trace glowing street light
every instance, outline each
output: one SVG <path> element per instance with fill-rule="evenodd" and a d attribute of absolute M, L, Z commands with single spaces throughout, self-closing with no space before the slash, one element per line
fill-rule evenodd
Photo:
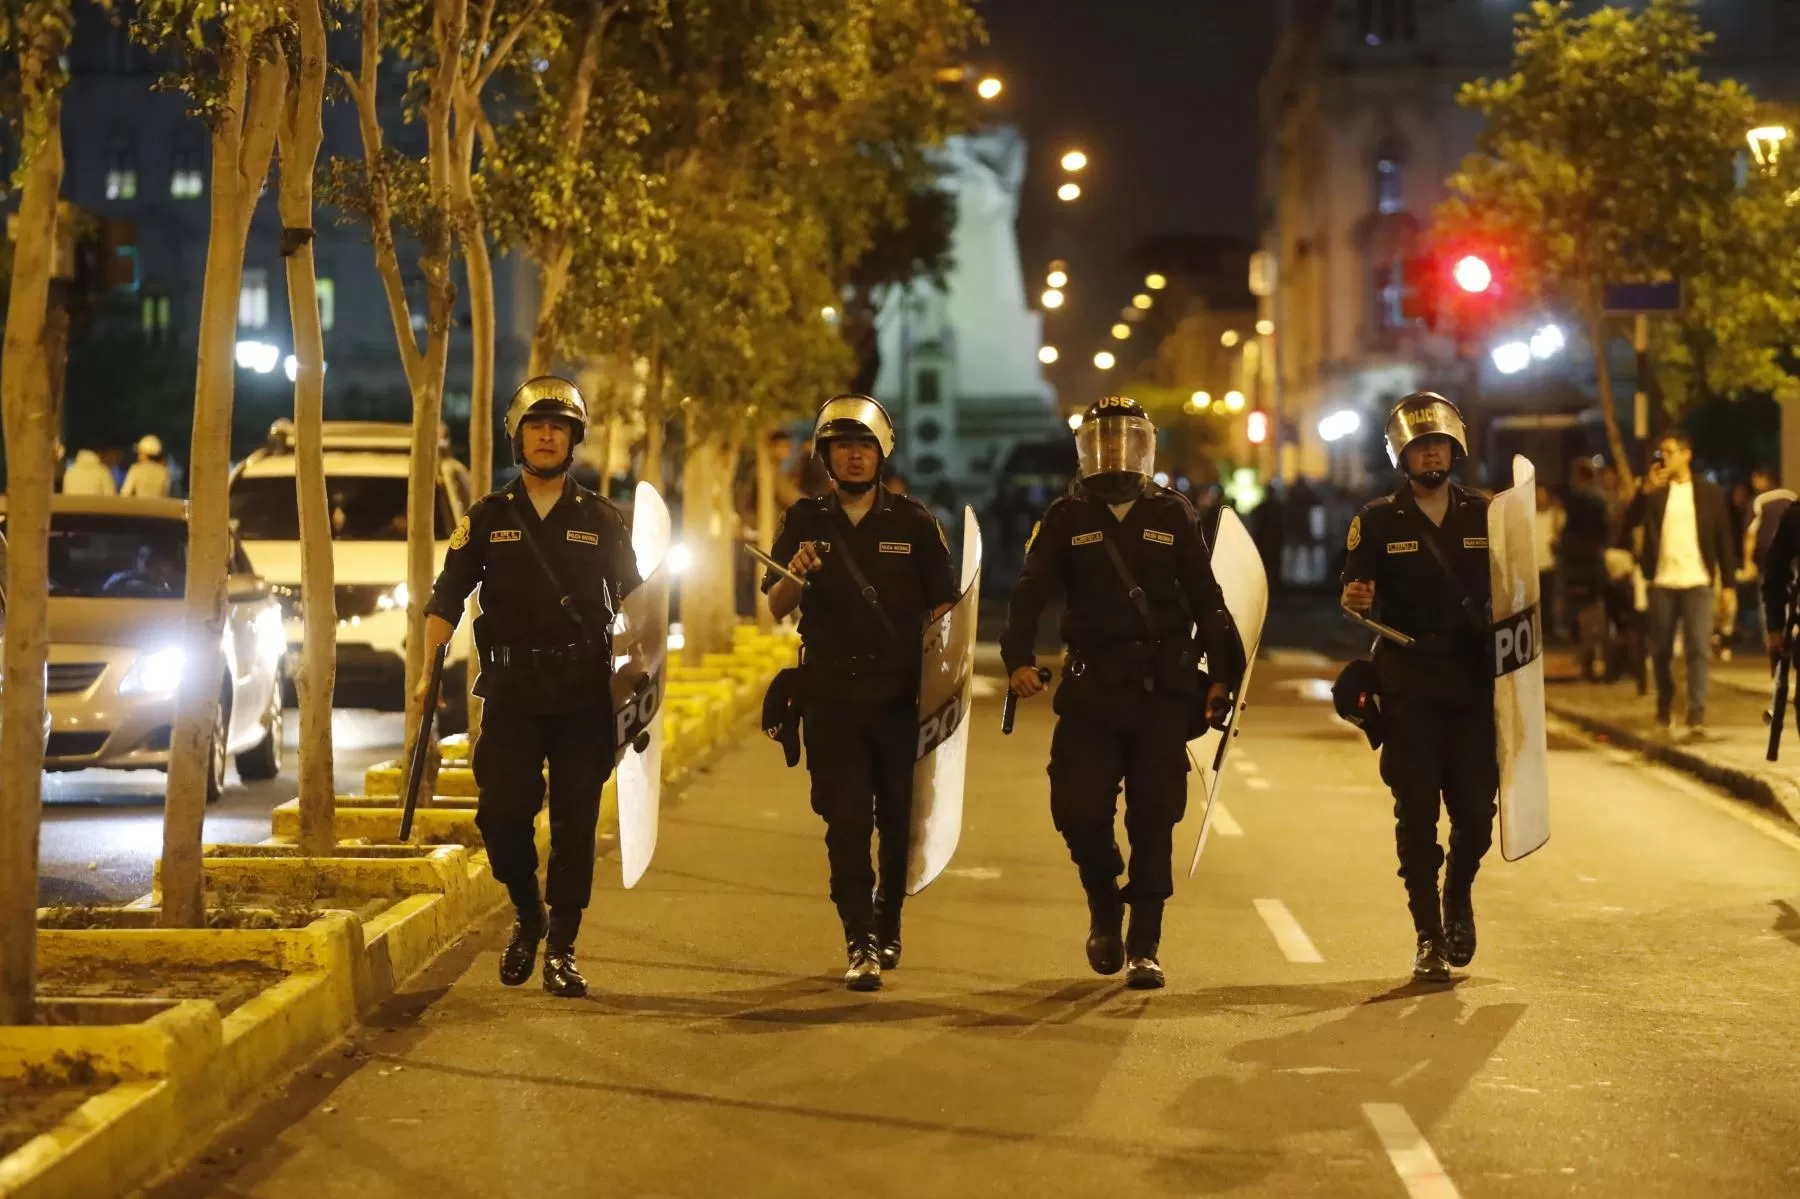
<path fill-rule="evenodd" d="M 1104 371 L 1113 369 L 1116 364 L 1116 360 L 1113 354 L 1107 351 L 1099 351 L 1094 357 L 1094 365 L 1099 369 Z"/>
<path fill-rule="evenodd" d="M 1147 294 L 1140 293 L 1133 298 L 1132 303 L 1135 308 L 1141 311 L 1147 311 L 1153 306 L 1153 299 Z"/>
<path fill-rule="evenodd" d="M 1058 198 L 1064 202 L 1071 202 L 1079 198 L 1082 193 L 1080 186 L 1072 182 L 1062 184 L 1057 193 Z"/>
<path fill-rule="evenodd" d="M 1512 341 L 1496 347 L 1491 351 L 1491 359 L 1496 369 L 1503 374 L 1513 374 L 1523 370 L 1530 364 L 1532 353 L 1530 345 L 1523 341 Z"/>
<path fill-rule="evenodd" d="M 1271 320 L 1265 319 L 1260 319 L 1255 326 L 1258 335 L 1263 336 L 1270 336 L 1274 334 L 1275 330 L 1275 325 Z"/>
<path fill-rule="evenodd" d="M 1323 418 L 1318 424 L 1318 432 L 1321 439 L 1329 443 L 1337 441 L 1354 434 L 1362 426 L 1359 414 L 1351 410 L 1339 410 Z"/>
<path fill-rule="evenodd" d="M 1225 394 L 1224 403 L 1227 410 L 1234 413 L 1243 410 L 1246 404 L 1246 399 L 1241 391 L 1233 390 Z"/>
<path fill-rule="evenodd" d="M 1131 330 L 1128 324 L 1118 323 L 1111 327 L 1111 334 L 1115 339 L 1123 341 L 1128 339 L 1131 335 Z"/>
<path fill-rule="evenodd" d="M 1493 280 L 1492 269 L 1484 259 L 1473 255 L 1464 257 L 1455 263 L 1452 272 L 1455 282 L 1463 291 L 1471 293 L 1481 293 L 1487 291 Z"/>
<path fill-rule="evenodd" d="M 1550 323 L 1538 329 L 1529 339 L 1529 347 L 1532 357 L 1541 360 L 1547 359 L 1563 349 L 1566 343 L 1565 337 L 1559 326 Z"/>
<path fill-rule="evenodd" d="M 1236 346 L 1240 339 L 1240 335 L 1234 330 L 1227 330 L 1222 333 L 1220 340 L 1222 347 L 1229 348 Z"/>
<path fill-rule="evenodd" d="M 977 86 L 977 93 L 982 99 L 991 101 L 998 97 L 1004 89 L 1004 85 L 998 77 L 989 76 L 982 79 Z"/>
<path fill-rule="evenodd" d="M 1046 309 L 1057 309 L 1063 305 L 1065 297 L 1061 290 L 1051 287 L 1042 293 L 1041 302 Z"/>
<path fill-rule="evenodd" d="M 1783 126 L 1763 126 L 1749 130 L 1747 140 L 1759 165 L 1766 166 L 1774 166 L 1778 159 L 1782 143 L 1791 136 L 1791 130 Z"/>
<path fill-rule="evenodd" d="M 1057 347 L 1050 345 L 1045 345 L 1038 351 L 1038 360 L 1045 365 L 1051 365 L 1058 361 L 1060 355 Z"/>
<path fill-rule="evenodd" d="M 1198 413 L 1208 408 L 1212 404 L 1212 399 L 1209 393 L 1203 390 L 1199 390 L 1192 393 L 1186 405 L 1189 412 Z"/>
<path fill-rule="evenodd" d="M 1152 273 L 1145 279 L 1145 286 L 1153 291 L 1165 289 L 1168 281 L 1165 276 L 1157 273 Z"/>
<path fill-rule="evenodd" d="M 1063 155 L 1061 162 L 1062 167 L 1068 172 L 1078 172 L 1084 169 L 1088 164 L 1088 158 L 1082 151 L 1072 150 Z"/>
<path fill-rule="evenodd" d="M 1079 429 L 1083 422 L 1085 416 L 1081 413 L 1077 412 L 1069 416 L 1067 422 L 1071 431 L 1075 431 Z"/>
<path fill-rule="evenodd" d="M 1052 270 L 1047 277 L 1046 281 L 1049 287 L 1059 289 L 1065 287 L 1068 282 L 1068 274 L 1062 270 Z"/>

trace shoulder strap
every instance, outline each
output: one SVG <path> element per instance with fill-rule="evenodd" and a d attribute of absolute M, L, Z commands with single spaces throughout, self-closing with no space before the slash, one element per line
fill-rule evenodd
<path fill-rule="evenodd" d="M 537 539 L 522 514 L 514 514 L 519 516 L 518 524 L 524 541 L 536 559 L 558 596 L 558 601 L 563 612 L 571 617 L 586 640 L 589 636 L 585 621 Z"/>
<path fill-rule="evenodd" d="M 848 535 L 854 528 L 839 508 L 834 513 L 841 530 L 847 535 L 842 540 L 842 559 L 862 597 L 868 604 L 887 637 L 899 645 L 900 639 L 891 619 L 880 604 L 878 593 L 863 571 L 852 549 L 852 540 Z"/>
<path fill-rule="evenodd" d="M 1152 613 L 1143 590 L 1135 581 L 1113 539 L 1107 536 L 1103 531 L 1101 537 L 1103 545 L 1115 570 L 1150 634 L 1154 636 L 1156 630 Z"/>
<path fill-rule="evenodd" d="M 1425 529 L 1424 544 L 1432 557 L 1443 573 L 1465 614 L 1477 629 L 1484 631 L 1490 629 L 1490 623 L 1485 617 L 1479 604 L 1469 595 L 1436 537 L 1437 526 Z M 1420 517 L 1430 523 L 1428 517 Z"/>

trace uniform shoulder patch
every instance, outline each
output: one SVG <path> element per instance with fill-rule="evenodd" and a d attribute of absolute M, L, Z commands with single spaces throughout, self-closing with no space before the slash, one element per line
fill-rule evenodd
<path fill-rule="evenodd" d="M 1104 534 L 1098 531 L 1074 535 L 1069 543 L 1073 546 L 1079 546 L 1098 543 L 1104 539 Z"/>
<path fill-rule="evenodd" d="M 465 547 L 468 543 L 471 531 L 471 520 L 469 515 L 465 514 L 458 523 L 451 536 L 449 544 L 452 550 L 459 550 Z"/>
<path fill-rule="evenodd" d="M 597 546 L 600 542 L 597 534 L 585 531 L 571 529 L 566 532 L 566 540 Z"/>
<path fill-rule="evenodd" d="M 1159 530 L 1146 528 L 1143 532 L 1144 540 L 1172 546 L 1175 540 L 1172 534 Z"/>
<path fill-rule="evenodd" d="M 910 554 L 912 549 L 911 543 L 903 541 L 881 541 L 878 546 L 879 553 L 896 554 Z"/>
<path fill-rule="evenodd" d="M 522 530 L 514 528 L 515 529 L 499 529 L 491 532 L 489 538 L 490 543 L 515 542 L 522 540 Z"/>
<path fill-rule="evenodd" d="M 1362 542 L 1361 515 L 1359 514 L 1353 518 L 1348 531 L 1346 544 L 1348 550 L 1353 551 L 1357 549 Z"/>

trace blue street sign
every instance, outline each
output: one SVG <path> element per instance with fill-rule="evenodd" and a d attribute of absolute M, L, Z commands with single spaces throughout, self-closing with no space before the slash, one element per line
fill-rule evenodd
<path fill-rule="evenodd" d="M 1604 307 L 1607 315 L 1633 315 L 1643 313 L 1678 313 L 1682 307 L 1682 292 L 1679 280 L 1662 283 L 1626 283 L 1606 286 L 1604 293 Z"/>

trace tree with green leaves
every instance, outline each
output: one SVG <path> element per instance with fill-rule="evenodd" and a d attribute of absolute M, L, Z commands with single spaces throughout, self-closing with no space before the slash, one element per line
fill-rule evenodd
<path fill-rule="evenodd" d="M 1751 94 L 1732 80 L 1707 80 L 1701 68 L 1711 37 L 1700 25 L 1690 0 L 1652 0 L 1638 13 L 1610 6 L 1576 17 L 1568 3 L 1536 0 L 1516 31 L 1511 75 L 1466 84 L 1458 102 L 1487 119 L 1476 148 L 1449 182 L 1453 195 L 1436 216 L 1436 236 L 1446 242 L 1470 238 L 1505 250 L 1501 256 L 1511 304 L 1562 308 L 1577 318 L 1593 352 L 1609 444 L 1621 474 L 1630 479 L 1606 348 L 1617 331 L 1603 306 L 1607 284 L 1679 278 L 1690 303 L 1683 315 L 1656 321 L 1680 398 L 1701 391 L 1724 394 L 1779 385 L 1786 377 L 1780 361 L 1794 312 L 1794 210 L 1785 201 L 1799 184 L 1792 155 L 1773 170 L 1750 170 L 1740 186 L 1738 162 L 1758 113 Z"/>
<path fill-rule="evenodd" d="M 178 691 L 165 813 L 162 871 L 162 921 L 168 927 L 201 927 L 205 916 L 201 853 L 203 821 L 217 753 L 223 753 L 221 687 L 231 539 L 227 498 L 235 372 L 236 325 L 244 255 L 251 219 L 268 176 L 286 91 L 288 62 L 281 40 L 289 18 L 283 0 L 140 0 L 132 34 L 142 45 L 172 58 L 176 65 L 162 85 L 184 92 L 210 132 L 212 154 L 208 250 L 201 305 L 189 485 L 189 534 L 185 587 L 186 663 Z"/>
<path fill-rule="evenodd" d="M 66 53 L 74 20 L 68 0 L 8 0 L 0 10 L 0 46 L 16 63 L 18 86 L 15 109 L 6 113 L 23 151 L 13 180 L 21 195 L 8 290 L 4 353 L 0 363 L 0 403 L 3 407 L 8 500 L 4 577 L 4 694 L 0 701 L 0 937 L 0 1025 L 34 1023 L 38 863 L 47 653 L 48 543 L 56 438 L 47 328 L 50 284 L 58 241 L 58 199 L 64 169 L 60 104 L 67 80 Z"/>

